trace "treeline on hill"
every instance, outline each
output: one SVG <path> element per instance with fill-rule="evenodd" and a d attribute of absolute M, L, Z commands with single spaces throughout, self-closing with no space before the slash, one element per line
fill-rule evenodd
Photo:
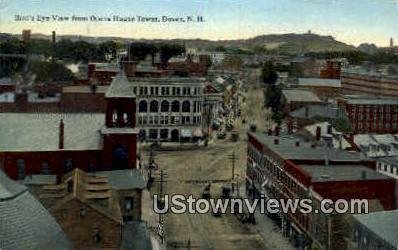
<path fill-rule="evenodd" d="M 345 58 L 352 64 L 360 64 L 365 61 L 372 62 L 376 64 L 398 64 L 398 55 L 379 49 L 375 53 L 371 54 L 366 53 L 359 51 L 345 51 L 337 52 L 339 51 L 329 52 L 311 52 L 306 54 L 306 56 L 315 57 L 313 58 L 322 59 Z"/>

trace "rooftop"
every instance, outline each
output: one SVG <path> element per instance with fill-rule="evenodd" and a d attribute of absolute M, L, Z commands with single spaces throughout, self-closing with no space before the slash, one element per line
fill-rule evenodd
<path fill-rule="evenodd" d="M 68 240 L 60 227 L 55 220 L 43 206 L 28 192 L 26 187 L 11 180 L 0 169 L 0 245 L 2 249 L 71 249 L 72 245 Z"/>
<path fill-rule="evenodd" d="M 313 104 L 315 105 L 308 105 L 304 107 L 299 108 L 289 113 L 290 117 L 301 118 L 311 118 L 320 117 L 329 118 L 333 119 L 346 118 L 346 115 L 345 110 L 337 106 L 327 105 L 317 104 Z"/>
<path fill-rule="evenodd" d="M 348 99 L 346 100 L 347 104 L 362 105 L 398 105 L 398 99 L 377 98 L 376 98 L 351 98 L 353 99 Z"/>
<path fill-rule="evenodd" d="M 69 86 L 63 87 L 62 93 L 92 93 L 92 89 L 91 86 L 85 85 L 79 85 L 75 86 Z M 101 86 L 97 86 L 96 91 L 98 93 L 106 93 L 108 89 L 109 86 L 105 86 L 99 85 Z"/>
<path fill-rule="evenodd" d="M 38 93 L 34 92 L 29 92 L 28 95 L 28 102 L 39 103 L 53 103 L 60 102 L 60 96 L 58 93 L 56 96 L 52 97 L 40 97 Z"/>
<path fill-rule="evenodd" d="M 317 96 L 312 92 L 307 90 L 291 89 L 286 89 L 282 90 L 282 93 L 286 99 L 287 102 L 321 102 L 321 101 L 318 96 Z"/>
<path fill-rule="evenodd" d="M 59 150 L 59 128 L 60 120 L 63 119 L 64 127 L 64 150 L 95 150 L 102 149 L 102 137 L 100 131 L 105 122 L 105 115 L 96 113 L 44 113 L 40 114 L 30 113 L 0 113 L 0 152 L 17 151 L 50 151 Z"/>
<path fill-rule="evenodd" d="M 125 170 L 121 170 L 105 171 L 95 172 L 94 175 L 96 176 L 107 177 L 112 188 L 116 190 L 133 189 L 142 189 L 146 188 L 146 183 L 140 171 L 136 169 L 127 169 Z"/>
<path fill-rule="evenodd" d="M 383 211 L 366 214 L 361 214 L 353 215 L 354 218 L 360 223 L 375 234 L 393 246 L 396 246 L 398 237 L 398 210 L 394 210 L 390 211 Z"/>
<path fill-rule="evenodd" d="M 191 84 L 189 85 L 198 84 L 204 85 L 205 83 L 205 78 L 195 77 L 185 77 L 169 76 L 167 77 L 151 77 L 153 78 L 147 77 L 131 77 L 128 79 L 130 83 L 130 85 L 134 86 L 141 85 L 157 85 L 155 84 L 162 85 L 184 85 Z"/>
<path fill-rule="evenodd" d="M 351 152 L 343 150 L 332 148 L 328 148 L 328 154 L 326 155 L 326 152 L 325 147 L 318 146 L 312 149 L 312 144 L 304 141 L 298 137 L 293 135 L 281 136 L 269 136 L 264 133 L 250 133 L 250 135 L 254 136 L 259 142 L 268 147 L 275 152 L 280 156 L 285 159 L 296 160 L 325 160 L 325 157 L 327 156 L 329 160 L 338 162 L 339 161 L 355 161 L 359 162 L 361 159 L 359 152 Z M 300 146 L 296 146 L 296 141 L 300 141 Z M 278 144 L 274 143 L 275 139 L 279 140 Z"/>
<path fill-rule="evenodd" d="M 123 239 L 121 247 L 122 250 L 138 249 L 143 250 L 153 250 L 152 245 L 150 237 L 149 229 L 146 223 L 144 222 L 134 222 L 136 221 L 123 225 L 123 235 L 122 239 Z"/>
<path fill-rule="evenodd" d="M 134 93 L 133 88 L 134 87 L 129 81 L 123 71 L 122 72 L 116 75 L 106 93 L 106 97 L 109 98 L 134 98 L 136 97 Z"/>
<path fill-rule="evenodd" d="M 339 79 L 332 79 L 314 78 L 299 78 L 298 81 L 298 85 L 301 86 L 321 87 L 327 87 L 340 88 L 341 86 L 341 80 Z"/>
<path fill-rule="evenodd" d="M 321 165 L 301 165 L 299 166 L 312 176 L 312 182 L 320 182 L 343 181 L 370 180 L 376 180 L 391 179 L 386 176 L 364 166 L 358 165 L 327 165 L 329 166 Z"/>

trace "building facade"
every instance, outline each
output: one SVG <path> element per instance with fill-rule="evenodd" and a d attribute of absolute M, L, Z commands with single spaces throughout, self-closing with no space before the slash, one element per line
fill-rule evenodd
<path fill-rule="evenodd" d="M 172 141 L 176 142 L 185 141 L 190 141 L 195 138 L 202 136 L 202 109 L 204 98 L 203 94 L 204 84 L 204 79 L 200 78 L 130 78 L 130 83 L 137 98 L 137 110 L 136 119 L 139 130 L 139 138 L 144 141 Z"/>
<path fill-rule="evenodd" d="M 352 126 L 352 131 L 355 133 L 394 133 L 398 131 L 398 99 L 354 98 L 349 99 L 341 100 L 337 102 L 344 107 L 347 114 L 349 120 Z"/>

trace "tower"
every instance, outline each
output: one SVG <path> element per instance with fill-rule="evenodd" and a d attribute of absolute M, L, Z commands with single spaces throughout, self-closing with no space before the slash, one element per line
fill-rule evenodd
<path fill-rule="evenodd" d="M 390 47 L 394 47 L 394 41 L 392 37 L 390 39 Z"/>
<path fill-rule="evenodd" d="M 103 164 L 106 170 L 123 169 L 127 169 L 136 168 L 136 163 L 137 137 L 138 131 L 135 127 L 135 115 L 136 109 L 135 96 L 133 92 L 133 88 L 129 82 L 123 71 L 122 71 L 113 80 L 105 96 L 106 98 L 106 105 L 105 127 L 100 131 L 103 135 Z"/>

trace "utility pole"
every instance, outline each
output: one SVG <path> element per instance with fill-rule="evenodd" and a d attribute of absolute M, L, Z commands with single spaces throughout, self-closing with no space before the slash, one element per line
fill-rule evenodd
<path fill-rule="evenodd" d="M 235 176 L 235 163 L 237 159 L 237 157 L 234 151 L 233 150 L 232 154 L 229 159 L 231 160 L 232 166 L 232 180 L 234 180 Z"/>

